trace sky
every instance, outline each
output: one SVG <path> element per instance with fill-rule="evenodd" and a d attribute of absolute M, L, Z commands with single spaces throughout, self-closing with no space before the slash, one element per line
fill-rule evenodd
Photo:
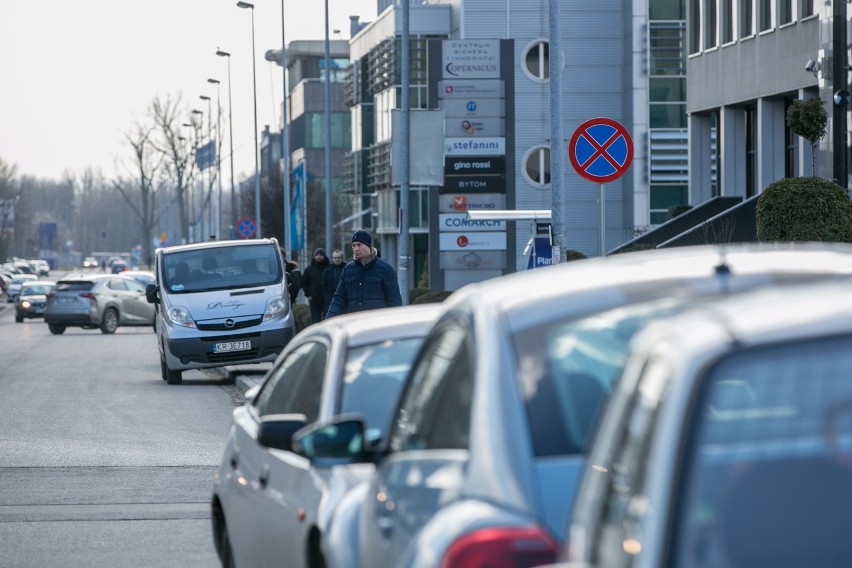
<path fill-rule="evenodd" d="M 79 175 L 88 167 L 101 170 L 108 178 L 131 175 L 132 155 L 125 136 L 150 119 L 148 109 L 153 98 L 181 98 L 188 109 L 202 110 L 207 121 L 208 103 L 198 97 L 210 96 L 214 126 L 218 99 L 228 120 L 228 58 L 215 56 L 217 48 L 230 53 L 235 173 L 238 179 L 254 172 L 254 92 L 252 84 L 252 10 L 238 8 L 235 0 L 0 0 L 0 160 L 17 167 L 17 174 L 59 180 L 67 173 Z M 260 133 L 267 124 L 275 131 L 278 127 L 284 80 L 279 65 L 265 61 L 266 50 L 280 48 L 282 41 L 282 0 L 254 0 L 254 41 L 256 65 L 257 124 Z M 319 0 L 283 0 L 286 41 L 325 39 L 325 3 Z M 376 0 L 327 0 L 329 15 L 329 39 L 350 39 L 350 16 L 358 15 L 363 23 L 376 19 Z M 228 130 L 223 122 L 224 154 L 227 150 Z M 208 77 L 220 80 L 219 88 L 207 82 Z"/>

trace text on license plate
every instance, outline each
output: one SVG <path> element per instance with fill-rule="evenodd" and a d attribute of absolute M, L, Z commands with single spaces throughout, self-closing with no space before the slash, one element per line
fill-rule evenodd
<path fill-rule="evenodd" d="M 244 341 L 229 342 L 215 343 L 213 346 L 213 353 L 219 353 L 236 351 L 251 350 L 251 342 L 248 340 Z"/>

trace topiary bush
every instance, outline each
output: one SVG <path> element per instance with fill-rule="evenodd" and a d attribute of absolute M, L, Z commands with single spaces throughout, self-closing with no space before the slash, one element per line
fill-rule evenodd
<path fill-rule="evenodd" d="M 421 287 L 416 288 L 409 288 L 409 297 L 408 299 L 410 304 L 415 303 L 416 299 L 423 295 L 433 291 L 433 289 Z"/>
<path fill-rule="evenodd" d="M 431 290 L 426 293 L 420 295 L 415 299 L 409 303 L 413 304 L 436 303 L 440 303 L 452 294 L 452 291 L 441 290 Z"/>
<path fill-rule="evenodd" d="M 799 177 L 795 178 L 785 178 L 772 183 L 765 189 L 758 199 L 756 209 L 757 241 L 803 241 L 852 242 L 852 201 L 844 189 L 832 181 L 817 177 Z"/>

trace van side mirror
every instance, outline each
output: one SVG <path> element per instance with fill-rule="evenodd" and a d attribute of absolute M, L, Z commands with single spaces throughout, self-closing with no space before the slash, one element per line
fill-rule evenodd
<path fill-rule="evenodd" d="M 159 287 L 155 284 L 148 284 L 145 291 L 147 302 L 153 304 L 159 304 Z"/>

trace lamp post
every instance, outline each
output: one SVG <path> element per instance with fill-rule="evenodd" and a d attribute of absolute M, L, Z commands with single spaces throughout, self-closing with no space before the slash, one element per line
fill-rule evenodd
<path fill-rule="evenodd" d="M 235 191 L 233 155 L 234 154 L 233 145 L 232 110 L 231 83 L 230 62 L 230 53 L 217 49 L 216 54 L 218 56 L 227 58 L 228 68 L 228 86 L 229 108 L 229 131 L 230 163 L 231 199 L 231 226 L 228 237 L 234 239 L 237 222 L 236 196 Z"/>
<path fill-rule="evenodd" d="M 208 228 L 207 235 L 209 236 L 213 226 L 212 203 L 210 197 L 212 193 L 212 175 L 209 169 L 211 165 L 206 159 L 205 161 L 207 172 L 207 187 L 204 187 L 202 193 L 202 218 L 205 206 L 207 208 Z M 212 110 L 211 106 L 212 100 L 210 96 L 200 94 L 199 98 L 207 102 L 208 107 L 207 153 L 205 158 L 210 158 L 210 152 L 213 148 L 212 127 Z"/>
<path fill-rule="evenodd" d="M 199 196 L 197 194 L 193 200 L 193 205 L 191 208 L 193 216 L 196 222 L 192 225 L 197 225 L 193 231 L 194 242 L 198 242 L 200 239 L 200 233 L 201 217 L 193 210 L 200 205 L 197 201 Z M 196 109 L 191 109 L 191 114 L 199 116 L 199 123 L 200 125 L 203 118 L 203 111 Z M 200 147 L 197 143 L 195 147 L 196 149 L 195 155 L 196 165 L 198 165 L 198 151 Z M 199 175 L 199 180 L 202 185 L 203 190 L 203 175 Z M 200 143 L 200 136 L 196 136 L 196 141 Z M 202 126 L 198 126 L 199 131 Z M 192 193 L 198 193 L 197 191 Z"/>
<path fill-rule="evenodd" d="M 208 78 L 207 82 L 211 84 L 215 84 L 217 88 L 217 109 L 216 152 L 216 159 L 218 187 L 217 212 L 216 219 L 216 232 L 218 240 L 222 238 L 222 191 L 221 168 L 221 157 L 219 151 L 221 144 L 221 104 L 220 81 L 213 78 Z"/>
<path fill-rule="evenodd" d="M 186 194 L 182 204 L 184 212 L 188 215 L 191 214 L 192 204 L 192 187 L 188 184 L 186 188 Z M 194 145 L 192 133 L 194 132 L 194 125 L 190 122 L 182 123 L 182 126 L 189 129 L 190 133 L 189 141 L 190 145 Z M 181 239 L 188 238 L 188 242 L 192 242 L 191 237 L 191 226 L 190 219 L 187 217 L 187 229 L 189 233 L 186 235 L 181 234 Z M 180 219 L 181 225 L 181 231 L 183 228 L 183 219 Z M 190 172 L 194 171 L 190 165 Z M 193 160 L 194 158 L 194 151 L 193 153 Z"/>
<path fill-rule="evenodd" d="M 258 154 L 259 150 L 258 137 L 257 110 L 256 81 L 255 42 L 254 23 L 254 4 L 248 2 L 240 1 L 235 4 L 240 8 L 251 10 L 252 48 L 253 76 L 254 119 L 254 136 L 255 140 L 254 144 L 255 164 L 255 223 L 256 229 L 255 238 L 261 238 L 261 218 L 260 195 L 259 160 Z"/>
<path fill-rule="evenodd" d="M 331 178 L 331 143 L 330 136 L 331 130 L 330 125 L 331 121 L 330 112 L 330 56 L 329 33 L 329 17 L 328 0 L 325 0 L 325 32 L 324 49 L 325 71 L 324 100 L 325 122 L 325 195 L 326 199 L 325 210 L 325 244 L 326 250 L 333 250 L 332 235 L 332 201 Z"/>
<path fill-rule="evenodd" d="M 284 0 L 281 0 L 282 38 L 282 45 L 280 59 L 280 63 L 282 67 L 283 87 L 281 144 L 283 173 L 282 177 L 283 203 L 283 221 L 284 243 L 288 256 L 292 254 L 291 247 L 290 214 L 290 180 L 289 176 L 290 168 L 288 125 L 288 91 L 285 28 Z"/>

